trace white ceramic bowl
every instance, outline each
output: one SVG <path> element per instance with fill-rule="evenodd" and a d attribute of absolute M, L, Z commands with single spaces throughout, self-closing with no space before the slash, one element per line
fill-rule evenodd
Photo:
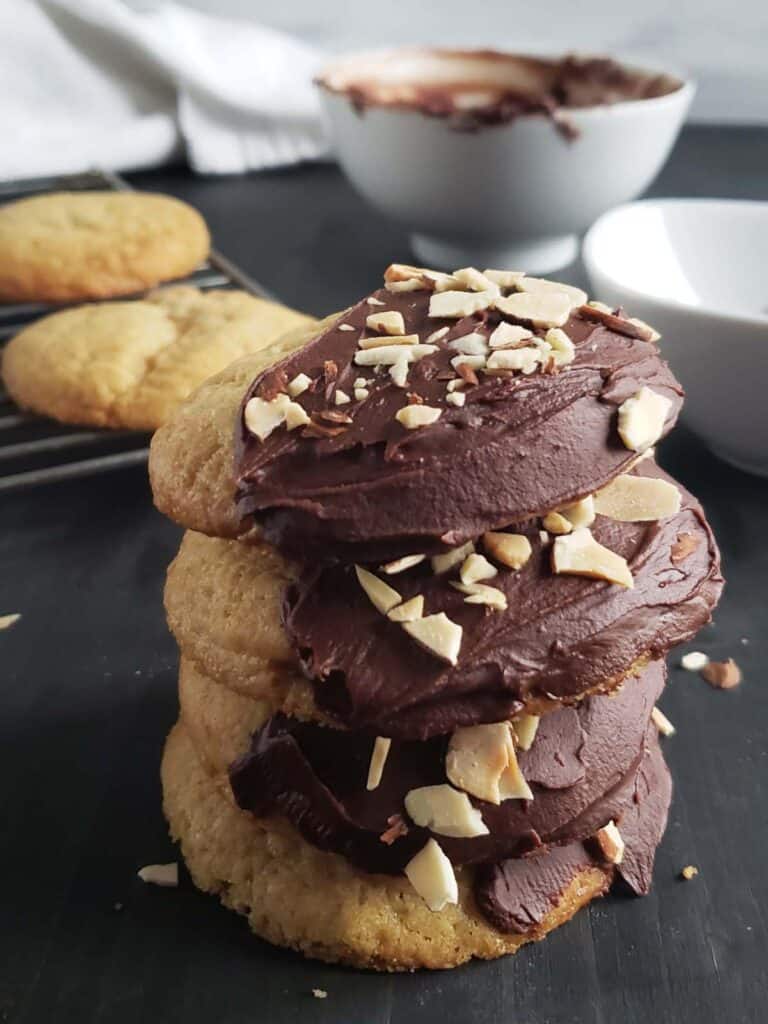
<path fill-rule="evenodd" d="M 451 269 L 466 265 L 520 268 L 532 273 L 548 272 L 568 264 L 577 254 L 577 236 L 604 211 L 641 193 L 661 168 L 677 136 L 695 89 L 689 81 L 664 96 L 568 110 L 567 119 L 579 135 L 569 142 L 545 114 L 527 114 L 502 124 L 483 126 L 473 131 L 457 131 L 446 118 L 428 115 L 416 109 L 374 105 L 358 110 L 348 92 L 329 83 L 379 75 L 385 85 L 402 73 L 413 75 L 419 60 L 439 61 L 447 52 L 406 50 L 353 55 L 332 62 L 317 79 L 340 162 L 353 184 L 375 206 L 410 229 L 413 248 L 424 264 Z M 423 75 L 440 78 L 441 69 L 425 66 Z"/>
<path fill-rule="evenodd" d="M 582 251 L 596 299 L 625 307 L 631 315 L 641 317 L 662 332 L 661 348 L 687 392 L 682 416 L 716 454 L 742 469 L 768 476 L 768 202 L 674 199 L 643 201 L 622 206 L 602 216 L 587 234 Z"/>

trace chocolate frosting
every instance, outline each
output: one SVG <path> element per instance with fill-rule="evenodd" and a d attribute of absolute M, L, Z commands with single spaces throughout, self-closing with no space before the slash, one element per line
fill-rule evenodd
<path fill-rule="evenodd" d="M 455 546 L 484 532 L 558 508 L 595 491 L 629 466 L 636 454 L 624 446 L 617 432 L 617 406 L 645 385 L 672 401 L 664 433 L 673 427 L 682 401 L 682 390 L 653 343 L 619 333 L 574 312 L 564 328 L 576 346 L 576 359 L 558 374 L 482 376 L 479 385 L 466 390 L 466 404 L 460 408 L 446 404 L 446 379 L 453 377 L 451 340 L 475 331 L 488 335 L 500 320 L 499 313 L 486 311 L 458 320 L 428 318 L 428 291 L 391 293 L 384 288 L 373 294 L 381 306 L 362 301 L 313 341 L 258 377 L 244 397 L 272 397 L 300 372 L 314 382 L 299 401 L 328 436 L 317 436 L 317 430 L 277 430 L 262 442 L 248 432 L 241 415 L 236 440 L 237 503 L 242 516 L 256 515 L 266 537 L 285 553 L 312 562 L 338 559 L 364 561 Z M 407 394 L 388 376 L 352 363 L 368 314 L 383 309 L 402 312 L 407 333 L 418 333 L 422 341 L 442 326 L 450 331 L 435 343 L 439 349 L 411 366 Z M 394 417 L 408 401 L 408 393 L 443 411 L 436 424 L 408 431 Z M 332 397 L 338 387 L 351 397 L 357 377 L 368 378 L 369 398 L 342 407 L 351 424 L 324 422 L 322 416 L 339 416 Z"/>
<path fill-rule="evenodd" d="M 474 892 L 478 906 L 486 918 L 500 931 L 525 934 L 541 922 L 552 909 L 568 885 L 582 870 L 600 863 L 596 844 L 590 841 L 549 848 L 540 854 L 522 858 L 509 858 L 498 863 L 481 865 L 475 873 Z M 657 741 L 654 737 L 649 743 L 636 777 L 633 797 L 617 821 L 625 847 L 623 859 L 616 870 L 636 895 L 643 895 L 649 891 L 656 849 L 665 829 L 671 794 L 671 779 Z"/>
<path fill-rule="evenodd" d="M 432 834 L 410 823 L 407 834 L 388 844 L 380 839 L 396 814 L 405 817 L 404 798 L 411 789 L 445 783 L 446 737 L 424 741 L 392 741 L 379 786 L 371 792 L 365 789 L 373 739 L 361 733 L 341 731 L 277 715 L 254 735 L 251 750 L 232 765 L 229 776 L 237 805 L 260 816 L 282 813 L 312 845 L 341 854 L 364 870 L 398 874 Z M 490 834 L 471 838 L 434 837 L 454 864 L 487 863 L 518 856 L 543 846 L 585 840 L 610 819 L 618 819 L 637 794 L 654 783 L 650 775 L 641 783 L 637 777 L 650 731 L 649 716 L 664 684 L 664 663 L 653 662 L 638 678 L 630 680 L 615 697 L 588 697 L 576 709 L 562 708 L 543 718 L 530 751 L 519 753 L 519 765 L 534 794 L 534 801 L 508 800 L 497 806 L 471 797 L 481 814 Z"/>
<path fill-rule="evenodd" d="M 352 566 L 309 567 L 286 593 L 284 622 L 308 675 L 315 680 L 316 701 L 352 728 L 373 730 L 384 736 L 422 738 L 448 732 L 457 726 L 506 719 L 532 699 L 548 697 L 568 701 L 630 670 L 641 657 L 659 657 L 671 646 L 692 636 L 708 619 L 722 587 L 718 551 L 699 504 L 681 487 L 682 505 L 678 514 L 655 522 L 625 523 L 598 516 L 591 530 L 598 541 L 626 558 L 635 578 L 633 590 L 590 578 L 553 574 L 550 548 L 542 544 L 536 521 L 519 529 L 529 536 L 534 554 L 519 572 L 502 570 L 489 582 L 505 593 L 509 605 L 504 612 L 469 604 L 450 584 L 450 574 L 435 576 L 427 562 L 389 579 L 404 599 L 423 594 L 426 615 L 443 611 L 464 629 L 458 664 L 453 667 L 418 647 L 402 628 L 377 612 L 360 586 Z M 684 532 L 700 539 L 697 547 L 680 562 L 671 560 L 671 547 Z M 648 459 L 631 471 L 638 476 L 671 479 Z"/>

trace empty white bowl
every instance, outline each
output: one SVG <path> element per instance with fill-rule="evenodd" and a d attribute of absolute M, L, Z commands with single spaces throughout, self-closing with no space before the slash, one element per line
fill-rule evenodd
<path fill-rule="evenodd" d="M 602 216 L 584 238 L 583 255 L 596 299 L 626 307 L 628 312 L 649 322 L 662 333 L 661 348 L 687 392 L 682 416 L 716 454 L 738 467 L 765 476 L 768 472 L 768 202 L 671 199 L 643 201 L 622 206 Z"/>
<path fill-rule="evenodd" d="M 497 124 L 483 124 L 470 131 L 457 130 L 452 118 L 427 113 L 414 103 L 387 100 L 398 89 L 441 89 L 446 83 L 459 81 L 469 102 L 484 89 L 529 88 L 530 78 L 526 62 L 535 63 L 536 59 L 496 53 L 431 50 L 399 50 L 346 56 L 331 63 L 317 79 L 341 165 L 354 185 L 374 205 L 409 228 L 415 254 L 427 265 L 452 269 L 465 265 L 518 268 L 533 273 L 547 272 L 568 264 L 577 254 L 577 235 L 606 210 L 639 194 L 655 176 L 675 141 L 694 92 L 693 84 L 678 79 L 666 95 L 561 111 L 577 137 L 568 140 L 546 113 L 527 113 Z M 373 84 L 383 101 L 360 103 L 361 92 Z"/>

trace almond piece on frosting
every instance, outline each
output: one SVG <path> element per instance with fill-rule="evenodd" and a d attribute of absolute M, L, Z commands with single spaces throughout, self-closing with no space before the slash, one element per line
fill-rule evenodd
<path fill-rule="evenodd" d="M 458 790 L 446 784 L 415 788 L 406 794 L 404 802 L 406 811 L 417 826 L 427 828 L 438 834 L 453 838 L 468 838 L 488 834 L 489 830 L 483 821 L 480 811 L 473 807 L 466 793 Z"/>
<path fill-rule="evenodd" d="M 410 622 L 403 623 L 403 629 L 422 647 L 439 658 L 454 666 L 457 664 L 463 633 L 462 627 L 448 618 L 445 613 L 441 612 Z"/>
<path fill-rule="evenodd" d="M 358 581 L 373 605 L 381 614 L 386 614 L 402 602 L 401 595 L 395 590 L 371 572 L 358 565 L 354 565 Z"/>
<path fill-rule="evenodd" d="M 466 584 L 451 580 L 451 585 L 457 590 L 466 595 L 464 603 L 484 605 L 495 610 L 506 610 L 508 606 L 506 595 L 500 589 L 480 583 Z"/>
<path fill-rule="evenodd" d="M 516 271 L 491 269 L 485 269 L 483 273 L 485 277 L 504 289 L 513 289 L 518 287 L 521 280 L 525 277 L 525 273 Z"/>
<path fill-rule="evenodd" d="M 497 569 L 482 554 L 470 553 L 461 565 L 460 574 L 461 582 L 466 585 L 472 584 L 485 579 L 489 579 L 497 575 Z"/>
<path fill-rule="evenodd" d="M 618 417 L 618 431 L 622 441 L 628 449 L 639 452 L 643 452 L 658 441 L 662 434 L 667 415 L 672 404 L 669 399 L 644 385 L 637 393 L 619 406 Z"/>
<path fill-rule="evenodd" d="M 384 564 L 380 566 L 381 571 L 388 575 L 398 574 L 411 568 L 425 561 L 426 557 L 424 554 L 415 554 L 402 557 Z"/>
<path fill-rule="evenodd" d="M 569 336 L 560 328 L 550 328 L 547 332 L 544 339 L 550 347 L 552 356 L 557 366 L 564 366 L 570 364 L 575 358 L 575 347 Z"/>
<path fill-rule="evenodd" d="M 570 299 L 565 292 L 553 291 L 519 292 L 495 300 L 494 307 L 506 316 L 531 322 L 535 327 L 544 328 L 562 327 L 568 319 L 572 308 Z"/>
<path fill-rule="evenodd" d="M 389 752 L 391 745 L 391 739 L 386 737 L 377 736 L 375 740 L 369 766 L 366 787 L 367 791 L 372 791 L 379 787 L 382 777 L 384 768 Z"/>
<path fill-rule="evenodd" d="M 494 329 L 489 338 L 489 345 L 491 349 L 496 349 L 515 348 L 520 346 L 526 341 L 534 337 L 533 332 L 519 325 L 511 324 L 503 321 Z"/>
<path fill-rule="evenodd" d="M 469 290 L 475 292 L 480 292 L 487 291 L 499 294 L 500 286 L 486 275 L 482 273 L 474 267 L 468 267 L 453 271 L 453 278 Z"/>
<path fill-rule="evenodd" d="M 582 289 L 562 283 L 538 278 L 525 276 L 517 283 L 517 288 L 522 292 L 536 294 L 558 292 L 567 296 L 572 308 L 584 305 L 587 301 L 588 296 Z"/>
<path fill-rule="evenodd" d="M 521 750 L 526 751 L 530 749 L 534 740 L 539 726 L 540 716 L 524 713 L 512 720 L 511 724 L 517 743 L 517 747 Z"/>
<path fill-rule="evenodd" d="M 562 516 L 569 520 L 573 528 L 586 527 L 591 526 L 595 519 L 596 512 L 594 496 L 590 495 L 572 504 L 558 510 Z"/>
<path fill-rule="evenodd" d="M 537 347 L 520 347 L 516 348 L 495 349 L 488 358 L 486 366 L 488 371 L 505 370 L 519 371 L 526 375 L 533 373 L 542 360 L 542 353 Z"/>
<path fill-rule="evenodd" d="M 485 355 L 487 352 L 488 342 L 484 335 L 478 332 L 472 332 L 452 340 L 448 344 L 448 348 L 461 354 L 470 355 Z"/>
<path fill-rule="evenodd" d="M 405 868 L 405 874 L 416 892 L 424 901 L 429 909 L 434 912 L 442 911 L 447 904 L 458 904 L 458 886 L 451 862 L 434 839 L 430 838 L 421 851 L 414 856 Z"/>
<path fill-rule="evenodd" d="M 288 383 L 287 388 L 289 395 L 293 398 L 297 397 L 308 389 L 312 383 L 312 379 L 307 375 L 303 373 L 299 373 Z"/>
<path fill-rule="evenodd" d="M 391 621 L 400 623 L 411 622 L 423 617 L 424 601 L 423 595 L 417 595 L 407 601 L 391 609 L 386 615 Z"/>
<path fill-rule="evenodd" d="M 552 563 L 554 572 L 558 574 L 578 575 L 605 580 L 631 589 L 634 585 L 632 574 L 625 559 L 597 542 L 588 528 L 580 528 L 567 535 L 555 537 L 552 550 Z"/>
<path fill-rule="evenodd" d="M 512 569 L 517 570 L 523 567 L 531 557 L 532 550 L 530 542 L 524 534 L 511 534 L 499 532 L 486 532 L 483 536 L 483 545 L 490 556 L 496 561 Z"/>
<path fill-rule="evenodd" d="M 358 348 L 364 351 L 382 347 L 397 346 L 414 346 L 420 344 L 419 334 L 400 335 L 376 335 L 360 338 L 358 342 Z"/>
<path fill-rule="evenodd" d="M 573 526 L 572 522 L 566 517 L 559 512 L 550 512 L 544 517 L 542 522 L 545 529 L 549 532 L 556 535 L 566 535 L 572 532 Z"/>
<path fill-rule="evenodd" d="M 357 366 L 365 366 L 392 365 L 402 360 L 407 363 L 419 361 L 420 359 L 437 351 L 437 347 L 433 345 L 415 344 L 386 343 L 386 339 L 378 339 L 384 344 L 368 349 L 360 349 L 355 353 L 354 361 Z"/>
<path fill-rule="evenodd" d="M 287 394 L 278 394 L 274 399 L 267 401 L 258 397 L 251 398 L 246 404 L 244 411 L 244 421 L 247 429 L 263 442 L 277 427 L 285 423 L 288 430 L 310 423 L 309 418 L 301 405 L 292 401 Z"/>
<path fill-rule="evenodd" d="M 595 510 L 600 514 L 612 519 L 624 522 L 636 522 L 653 521 L 676 514 L 680 510 L 681 502 L 680 490 L 671 483 L 659 478 L 645 478 L 632 475 L 619 475 L 595 495 Z"/>
<path fill-rule="evenodd" d="M 401 313 L 397 311 L 385 311 L 376 313 L 367 316 L 366 321 L 367 328 L 374 331 L 388 335 L 405 335 L 405 324 L 404 319 Z"/>
<path fill-rule="evenodd" d="M 472 541 L 469 541 L 463 545 L 452 549 L 442 554 L 431 557 L 431 566 L 434 573 L 439 575 L 449 571 L 457 565 L 463 562 L 475 549 Z"/>
<path fill-rule="evenodd" d="M 430 425 L 436 422 L 440 417 L 442 413 L 441 409 L 425 405 L 414 404 L 403 407 L 396 413 L 395 417 L 398 422 L 407 429 L 411 430 Z"/>
<path fill-rule="evenodd" d="M 516 798 L 533 800 L 533 795 L 518 767 L 510 725 L 507 721 L 485 725 L 473 726 L 457 729 L 451 737 L 446 757 L 446 774 L 454 785 L 476 797 L 497 805 L 506 799 Z"/>
<path fill-rule="evenodd" d="M 625 849 L 625 845 L 620 833 L 614 821 L 610 821 L 607 825 L 598 830 L 596 834 L 596 838 L 602 854 L 606 861 L 609 863 L 617 865 L 621 863 L 623 859 Z"/>
<path fill-rule="evenodd" d="M 482 291 L 476 292 L 454 291 L 437 292 L 430 297 L 429 318 L 448 318 L 459 319 L 488 308 L 498 296 L 498 289 L 491 291 Z"/>

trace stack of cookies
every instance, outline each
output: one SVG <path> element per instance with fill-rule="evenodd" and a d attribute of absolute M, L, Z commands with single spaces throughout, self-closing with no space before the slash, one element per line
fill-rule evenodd
<path fill-rule="evenodd" d="M 163 761 L 165 810 L 195 883 L 247 917 L 256 934 L 319 958 L 387 970 L 451 967 L 473 957 L 494 958 L 541 937 L 616 883 L 640 895 L 649 889 L 655 852 L 665 827 L 672 787 L 657 735 L 669 726 L 655 707 L 665 682 L 664 654 L 707 622 L 722 587 L 716 544 L 698 502 L 655 464 L 653 445 L 675 425 L 682 389 L 660 357 L 654 330 L 572 287 L 511 272 L 465 268 L 450 274 L 393 264 L 381 288 L 341 315 L 293 332 L 208 381 L 154 437 L 150 466 L 157 507 L 188 529 L 168 576 L 165 608 L 181 652 L 179 721 L 169 737 Z"/>
<path fill-rule="evenodd" d="M 240 291 L 203 291 L 188 285 L 167 287 L 130 301 L 89 302 L 139 293 L 190 274 L 209 256 L 211 236 L 199 212 L 173 197 L 146 193 L 94 192 L 45 194 L 0 207 L 0 302 L 89 303 L 49 314 L 18 333 L 3 351 L 2 378 L 8 393 L 20 407 L 69 424 L 152 431 L 166 421 L 181 401 L 205 379 L 247 353 L 258 350 L 294 326 L 313 322 L 310 317 Z"/>

